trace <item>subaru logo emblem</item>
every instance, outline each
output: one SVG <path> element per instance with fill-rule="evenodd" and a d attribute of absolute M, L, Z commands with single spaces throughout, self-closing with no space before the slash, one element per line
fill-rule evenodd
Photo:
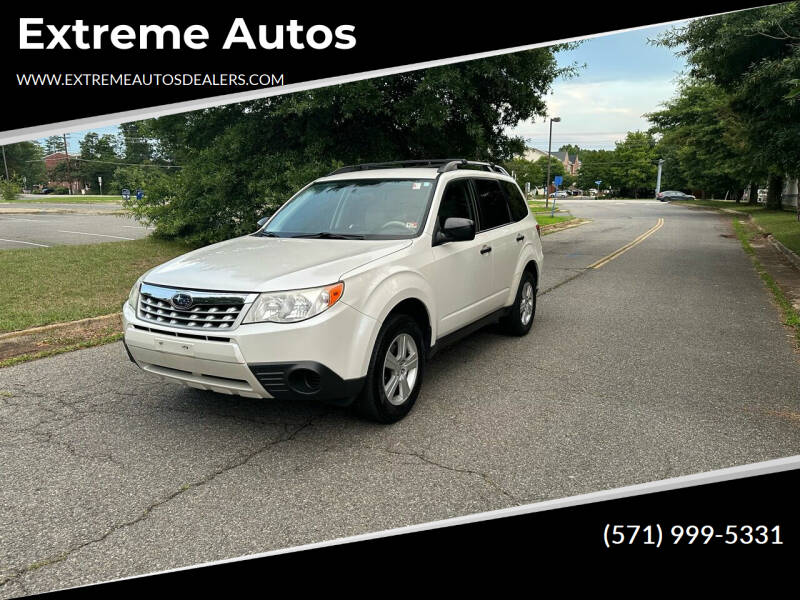
<path fill-rule="evenodd" d="M 190 308 L 193 304 L 193 298 L 188 294 L 182 293 L 178 293 L 173 296 L 171 300 L 172 305 L 176 308 L 185 310 Z"/>

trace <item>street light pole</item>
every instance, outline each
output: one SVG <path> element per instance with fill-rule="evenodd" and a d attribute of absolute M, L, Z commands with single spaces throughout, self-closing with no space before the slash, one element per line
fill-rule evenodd
<path fill-rule="evenodd" d="M 551 165 L 551 156 L 552 134 L 552 126 L 553 122 L 560 122 L 560 117 L 554 117 L 550 118 L 549 133 L 548 149 L 547 166 L 547 177 L 545 189 L 546 203 L 546 209 L 549 204 L 549 189 L 550 185 Z"/>
<path fill-rule="evenodd" d="M 660 191 L 661 184 L 662 166 L 665 161 L 663 160 L 665 159 L 659 159 L 658 164 L 657 180 L 655 193 L 656 191 L 656 198 L 657 198 Z"/>

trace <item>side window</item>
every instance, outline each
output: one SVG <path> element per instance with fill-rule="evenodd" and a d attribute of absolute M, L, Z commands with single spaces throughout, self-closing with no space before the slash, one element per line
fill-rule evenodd
<path fill-rule="evenodd" d="M 494 228 L 511 222 L 508 206 L 505 194 L 500 187 L 498 180 L 492 179 L 474 179 L 478 198 L 477 199 L 478 210 L 480 218 L 480 231 Z"/>
<path fill-rule="evenodd" d="M 475 219 L 470 199 L 469 182 L 467 179 L 457 179 L 447 184 L 441 201 L 437 218 L 437 226 L 441 231 L 447 218 L 456 217 L 465 218 L 473 220 Z"/>
<path fill-rule="evenodd" d="M 526 202 L 517 186 L 509 181 L 501 181 L 500 183 L 507 195 L 509 207 L 513 221 L 519 221 L 528 216 L 529 212 Z"/>

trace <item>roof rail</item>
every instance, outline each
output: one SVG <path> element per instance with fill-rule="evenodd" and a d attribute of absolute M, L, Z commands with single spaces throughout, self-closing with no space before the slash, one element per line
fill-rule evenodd
<path fill-rule="evenodd" d="M 469 161 L 464 159 L 447 158 L 449 159 L 431 159 L 398 161 L 377 163 L 364 163 L 346 166 L 339 168 L 328 174 L 328 176 L 367 170 L 394 168 L 414 168 L 437 167 L 439 173 L 443 173 L 461 168 L 478 167 L 482 170 L 490 171 L 508 175 L 507 171 L 502 167 L 495 164 L 484 162 Z"/>

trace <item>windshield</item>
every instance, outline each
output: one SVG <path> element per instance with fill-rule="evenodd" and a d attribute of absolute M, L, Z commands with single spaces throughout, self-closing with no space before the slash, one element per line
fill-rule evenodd
<path fill-rule="evenodd" d="M 434 185 L 434 180 L 401 179 L 383 180 L 372 179 L 368 180 L 320 182 L 313 184 L 300 193 L 281 209 L 257 235 L 288 237 L 317 237 L 331 239 L 389 239 L 408 238 L 416 236 L 423 226 Z"/>

